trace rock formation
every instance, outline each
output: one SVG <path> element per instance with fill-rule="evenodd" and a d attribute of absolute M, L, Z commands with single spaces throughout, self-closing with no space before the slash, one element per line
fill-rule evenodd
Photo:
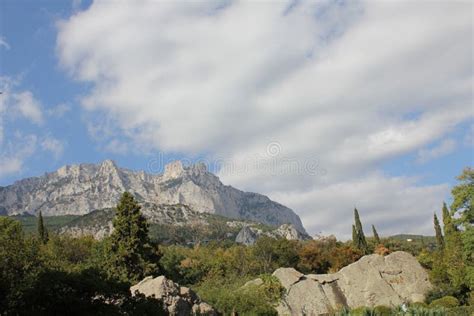
<path fill-rule="evenodd" d="M 163 303 L 166 312 L 174 316 L 201 315 L 218 315 L 208 303 L 202 302 L 198 295 L 188 287 L 181 287 L 177 284 L 163 276 L 161 276 L 154 278 L 150 276 L 130 288 L 132 295 L 136 295 L 136 293 L 141 293 L 148 297 L 154 297 Z"/>
<path fill-rule="evenodd" d="M 362 306 L 374 307 L 380 305 L 392 307 L 409 302 L 422 302 L 427 292 L 432 288 L 426 272 L 412 255 L 405 252 L 395 252 L 385 257 L 376 254 L 365 256 L 358 261 L 342 269 L 338 273 L 318 275 L 314 274 L 304 275 L 292 268 L 279 268 L 272 274 L 278 278 L 287 291 L 277 310 L 280 315 L 314 315 L 329 314 L 344 307 L 354 308 Z"/>
<path fill-rule="evenodd" d="M 159 175 L 149 174 L 142 171 L 134 171 L 117 167 L 113 161 L 107 160 L 99 164 L 82 164 L 63 167 L 54 172 L 48 173 L 40 177 L 30 178 L 18 181 L 11 185 L 4 187 L 0 187 L 0 214 L 12 215 L 24 213 L 37 214 L 40 210 L 44 216 L 63 215 L 67 214 L 84 215 L 96 210 L 111 208 L 115 206 L 123 192 L 128 191 L 134 194 L 140 202 L 161 205 L 169 205 L 182 204 L 197 212 L 221 215 L 229 218 L 250 220 L 274 226 L 290 223 L 301 233 L 305 233 L 300 218 L 290 209 L 259 194 L 240 191 L 230 186 L 223 185 L 218 177 L 207 171 L 204 164 L 198 164 L 186 167 L 179 161 L 167 165 L 163 174 Z"/>
<path fill-rule="evenodd" d="M 306 240 L 312 238 L 308 235 L 300 232 L 291 224 L 283 224 L 274 230 L 268 231 L 264 231 L 256 227 L 248 225 L 244 225 L 236 237 L 235 242 L 240 243 L 246 245 L 252 245 L 262 236 L 267 236 L 273 238 L 284 238 L 288 240 Z"/>

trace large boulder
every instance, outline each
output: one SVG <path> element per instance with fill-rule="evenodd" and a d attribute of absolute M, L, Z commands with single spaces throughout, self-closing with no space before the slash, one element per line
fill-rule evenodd
<path fill-rule="evenodd" d="M 286 294 L 277 309 L 279 315 L 318 315 L 329 314 L 343 307 L 355 308 L 362 306 L 367 306 L 371 307 L 381 305 L 392 307 L 411 302 L 422 302 L 426 294 L 432 287 L 427 273 L 411 254 L 404 252 L 395 252 L 385 257 L 377 254 L 369 255 L 333 274 L 326 274 L 318 275 L 314 274 L 304 275 L 291 268 L 279 268 L 272 274 L 279 279 L 281 283 L 286 289 Z"/>
<path fill-rule="evenodd" d="M 154 278 L 150 276 L 130 288 L 132 295 L 139 293 L 149 297 L 154 297 L 162 302 L 166 311 L 170 315 L 182 316 L 189 315 L 217 315 L 216 311 L 208 304 L 202 301 L 196 293 L 189 288 L 185 287 L 180 287 L 179 284 L 175 283 L 164 276 L 161 276 Z"/>

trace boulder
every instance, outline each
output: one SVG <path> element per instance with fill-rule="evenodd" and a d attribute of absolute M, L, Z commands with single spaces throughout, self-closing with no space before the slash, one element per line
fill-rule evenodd
<path fill-rule="evenodd" d="M 161 276 L 154 278 L 150 276 L 130 288 L 132 295 L 136 295 L 138 293 L 143 294 L 148 297 L 153 297 L 163 302 L 166 314 L 179 316 L 192 315 L 217 315 L 216 311 L 209 304 L 202 302 L 198 295 L 188 287 L 181 287 L 177 284 L 163 276 Z"/>
<path fill-rule="evenodd" d="M 259 237 L 257 233 L 252 230 L 249 226 L 244 226 L 239 232 L 235 240 L 236 243 L 240 243 L 246 245 L 253 245 Z"/>
<path fill-rule="evenodd" d="M 393 307 L 410 302 L 422 302 L 426 294 L 432 287 L 427 273 L 411 254 L 404 252 L 395 252 L 385 257 L 377 254 L 365 256 L 356 262 L 333 274 L 326 274 L 318 275 L 314 274 L 304 275 L 292 268 L 279 268 L 273 274 L 286 289 L 286 293 L 277 309 L 279 315 L 314 315 L 329 314 L 344 307 L 354 308 L 362 306 L 374 307 L 380 305 Z"/>

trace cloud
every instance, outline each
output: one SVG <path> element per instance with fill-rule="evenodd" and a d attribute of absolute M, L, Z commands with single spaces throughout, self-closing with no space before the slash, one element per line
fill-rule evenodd
<path fill-rule="evenodd" d="M 311 188 L 306 191 L 286 193 L 282 192 L 273 197 L 300 210 L 300 215 L 308 230 L 313 232 L 327 234 L 337 232 L 340 237 L 349 239 L 351 232 L 350 228 L 353 221 L 353 210 L 356 206 L 360 213 L 365 232 L 370 234 L 370 225 L 374 224 L 380 234 L 387 236 L 400 233 L 415 233 L 433 235 L 432 216 L 434 212 L 439 212 L 442 207 L 440 198 L 444 197 L 449 191 L 449 186 L 445 184 L 440 185 L 424 186 L 417 185 L 417 178 L 401 177 L 388 178 L 380 174 L 372 174 L 345 182 L 336 183 L 320 188 Z"/>
<path fill-rule="evenodd" d="M 11 48 L 10 46 L 4 37 L 0 36 L 0 48 L 2 47 L 8 50 Z"/>
<path fill-rule="evenodd" d="M 354 202 L 329 208 L 316 192 L 327 192 L 327 188 L 349 188 L 351 183 L 364 183 L 364 179 L 380 169 L 383 163 L 409 153 L 414 153 L 447 137 L 454 128 L 472 117 L 472 14 L 470 4 L 461 2 L 333 2 L 329 1 L 256 3 L 234 2 L 222 7 L 213 2 L 201 2 L 190 4 L 143 1 L 140 6 L 125 2 L 95 1 L 87 10 L 79 12 L 58 24 L 57 51 L 61 66 L 77 80 L 90 83 L 93 88 L 82 101 L 82 106 L 90 115 L 92 125 L 101 125 L 104 117 L 114 133 L 100 135 L 105 144 L 121 136 L 139 146 L 188 155 L 206 155 L 209 159 L 230 161 L 238 172 L 220 174 L 224 182 L 246 189 L 265 193 L 292 207 L 304 217 L 306 226 L 317 228 L 312 222 L 318 219 L 305 216 L 308 209 L 317 210 L 321 217 L 345 212 Z M 410 201 L 425 195 L 423 199 L 442 201 L 438 187 L 426 186 L 379 175 L 377 182 L 388 185 L 396 180 L 397 186 L 391 185 L 402 195 L 388 195 L 384 201 L 395 209 L 404 208 L 404 198 Z M 378 196 L 380 187 L 366 183 L 359 185 L 361 194 Z M 289 160 L 306 170 L 315 168 L 326 172 L 285 172 Z M 326 231 L 343 235 L 348 229 L 328 220 Z M 265 155 L 267 146 L 277 142 L 282 150 L 277 157 Z M 368 223 L 378 214 L 368 202 Z M 302 205 L 296 201 L 309 190 L 313 191 Z M 397 224 L 395 211 L 391 226 Z M 418 215 L 422 210 L 410 209 Z"/>
<path fill-rule="evenodd" d="M 418 163 L 424 163 L 431 160 L 447 155 L 451 153 L 456 149 L 456 145 L 457 145 L 456 141 L 452 139 L 445 139 L 435 147 L 428 149 L 422 149 L 418 151 L 417 160 Z"/>
<path fill-rule="evenodd" d="M 13 107 L 24 117 L 37 124 L 43 124 L 43 116 L 41 108 L 39 101 L 34 98 L 33 94 L 29 91 L 25 91 L 21 92 L 12 94 L 12 98 L 14 101 Z"/>
<path fill-rule="evenodd" d="M 43 150 L 51 152 L 56 160 L 60 158 L 63 154 L 64 150 L 64 143 L 55 138 L 51 136 L 47 136 L 42 140 L 40 145 Z"/>
<path fill-rule="evenodd" d="M 62 118 L 64 115 L 72 110 L 72 108 L 69 104 L 65 103 L 61 103 L 47 110 L 47 114 L 52 117 L 57 118 Z"/>
<path fill-rule="evenodd" d="M 0 91 L 4 92 L 0 96 L 0 179 L 23 172 L 29 161 L 34 155 L 38 154 L 38 149 L 50 152 L 57 159 L 62 155 L 64 148 L 64 144 L 53 137 L 48 135 L 44 136 L 43 124 L 45 122 L 40 103 L 33 95 L 30 91 L 19 89 L 20 81 L 12 78 L 4 76 L 0 78 Z M 14 125 L 6 124 L 19 118 L 17 117 L 23 117 L 27 119 L 27 123 L 34 123 L 24 125 L 27 130 L 36 128 L 38 130 L 26 133 Z"/>
<path fill-rule="evenodd" d="M 16 132 L 11 137 L 4 141 L 4 143 L 0 145 L 0 178 L 16 174 L 23 171 L 25 161 L 29 159 L 35 152 L 37 147 L 37 137 L 34 135 L 24 135 L 20 132 Z"/>

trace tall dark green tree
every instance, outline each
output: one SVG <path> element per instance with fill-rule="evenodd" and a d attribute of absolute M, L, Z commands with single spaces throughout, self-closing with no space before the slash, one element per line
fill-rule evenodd
<path fill-rule="evenodd" d="M 360 241 L 359 239 L 355 225 L 352 225 L 352 242 L 354 247 L 358 249 L 360 248 L 359 241 Z"/>
<path fill-rule="evenodd" d="M 111 259 L 111 271 L 114 276 L 124 281 L 133 282 L 139 281 L 145 276 L 154 274 L 158 272 L 158 261 L 159 259 L 157 247 L 151 243 L 148 232 L 149 230 L 147 222 L 141 213 L 141 207 L 130 193 L 124 192 L 117 206 L 116 215 L 113 221 L 114 231 L 110 237 Z"/>
<path fill-rule="evenodd" d="M 372 223 L 372 228 L 374 239 L 376 245 L 380 245 L 381 243 L 380 237 L 379 236 L 374 225 Z"/>
<path fill-rule="evenodd" d="M 434 214 L 434 226 L 437 244 L 437 249 L 439 250 L 443 250 L 444 248 L 444 239 L 439 221 L 436 214 Z"/>
<path fill-rule="evenodd" d="M 42 213 L 40 210 L 37 223 L 37 228 L 38 236 L 42 243 L 45 244 L 47 243 L 48 239 L 48 234 L 47 230 L 44 225 L 43 216 L 42 218 Z"/>
<path fill-rule="evenodd" d="M 355 207 L 354 211 L 355 225 L 356 232 L 355 236 L 357 240 L 354 245 L 359 249 L 365 254 L 368 254 L 368 246 L 363 230 L 358 211 Z"/>
<path fill-rule="evenodd" d="M 443 202 L 442 212 L 443 218 L 443 227 L 445 238 L 447 239 L 449 235 L 450 235 L 457 230 L 456 226 L 450 213 L 445 202 Z"/>

